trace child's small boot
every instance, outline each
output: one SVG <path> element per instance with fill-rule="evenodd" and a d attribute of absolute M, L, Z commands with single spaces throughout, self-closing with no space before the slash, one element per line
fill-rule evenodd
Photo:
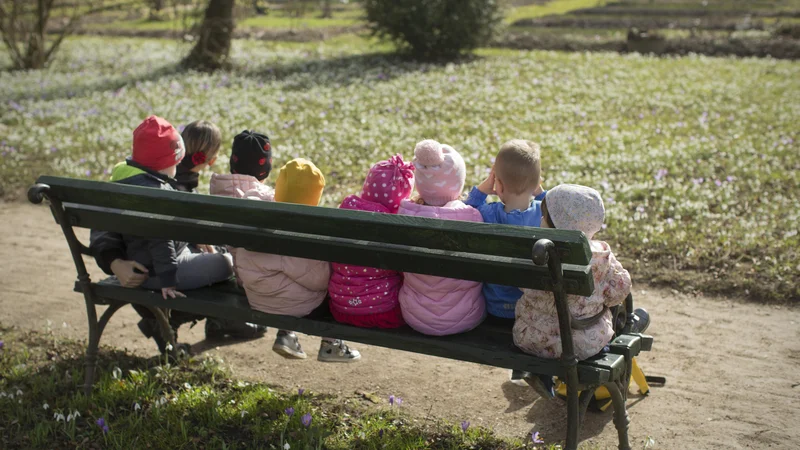
<path fill-rule="evenodd" d="M 286 358 L 295 359 L 306 359 L 307 355 L 302 349 L 298 338 L 294 332 L 283 330 L 279 330 L 275 341 L 272 348 L 272 350 Z"/>
<path fill-rule="evenodd" d="M 318 360 L 322 362 L 354 362 L 360 360 L 361 356 L 359 351 L 348 347 L 342 340 L 337 339 L 335 340 L 324 338 L 323 337 L 318 355 Z"/>
<path fill-rule="evenodd" d="M 649 326 L 650 322 L 650 317 L 648 312 L 643 308 L 638 308 L 634 310 L 634 315 L 633 324 L 631 328 L 631 332 L 636 333 L 644 333 Z"/>
<path fill-rule="evenodd" d="M 241 322 L 222 319 L 208 318 L 205 325 L 205 333 L 206 339 L 220 339 L 226 336 L 238 339 L 256 339 L 261 337 L 268 331 L 266 326 L 245 322 Z"/>

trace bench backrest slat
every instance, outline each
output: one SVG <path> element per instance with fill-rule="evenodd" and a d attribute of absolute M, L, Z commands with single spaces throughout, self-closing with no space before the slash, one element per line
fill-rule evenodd
<path fill-rule="evenodd" d="M 50 194 L 64 202 L 171 216 L 236 225 L 368 241 L 460 252 L 516 258 L 530 259 L 532 246 L 538 239 L 549 239 L 555 243 L 564 264 L 587 265 L 591 258 L 591 250 L 583 232 L 452 221 L 316 207 L 290 204 L 274 203 L 193 194 L 110 183 L 45 176 L 36 181 L 51 186 Z"/>
<path fill-rule="evenodd" d="M 534 265 L 531 260 L 391 244 L 234 225 L 144 213 L 86 206 L 66 203 L 65 213 L 74 226 L 141 236 L 247 248 L 255 251 L 395 270 L 495 283 L 542 290 L 552 290 L 547 267 Z M 588 296 L 594 291 L 589 266 L 564 265 L 564 285 L 567 293 Z"/>

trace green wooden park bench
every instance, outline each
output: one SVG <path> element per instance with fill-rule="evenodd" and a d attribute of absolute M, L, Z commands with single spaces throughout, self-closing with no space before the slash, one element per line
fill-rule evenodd
<path fill-rule="evenodd" d="M 589 262 L 591 257 L 590 245 L 582 232 L 453 221 L 227 198 L 84 180 L 44 176 L 28 192 L 29 201 L 37 204 L 48 198 L 53 215 L 66 237 L 78 274 L 75 290 L 84 294 L 89 324 L 89 331 L 84 388 L 87 395 L 92 392 L 99 340 L 112 314 L 128 303 L 143 305 L 151 309 L 159 320 L 164 338 L 176 345 L 164 309 L 173 309 L 205 316 L 248 322 L 320 336 L 333 337 L 388 348 L 559 377 L 567 383 L 567 425 L 566 448 L 576 449 L 581 423 L 595 388 L 605 386 L 610 391 L 620 449 L 629 449 L 626 401 L 633 357 L 652 346 L 652 337 L 627 333 L 632 323 L 632 298 L 618 311 L 624 325 L 606 351 L 581 362 L 575 357 L 571 331 L 574 325 L 566 304 L 566 294 L 590 295 L 594 288 Z M 422 335 L 407 327 L 394 330 L 360 328 L 338 323 L 328 314 L 319 312 L 303 318 L 265 314 L 250 309 L 244 293 L 232 281 L 184 293 L 188 297 L 164 300 L 158 292 L 120 287 L 114 278 L 92 283 L 81 255 L 90 255 L 90 250 L 75 237 L 74 226 L 148 237 L 248 248 L 254 251 L 516 286 L 554 292 L 562 339 L 563 357 L 557 360 L 541 359 L 521 352 L 514 346 L 510 327 L 491 320 L 466 333 L 442 337 Z M 107 306 L 98 319 L 97 305 Z"/>

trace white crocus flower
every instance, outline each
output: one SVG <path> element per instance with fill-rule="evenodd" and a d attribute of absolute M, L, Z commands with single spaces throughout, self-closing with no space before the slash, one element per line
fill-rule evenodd
<path fill-rule="evenodd" d="M 49 405 L 49 404 L 45 402 L 43 405 L 43 409 L 46 410 L 48 410 L 50 406 Z"/>

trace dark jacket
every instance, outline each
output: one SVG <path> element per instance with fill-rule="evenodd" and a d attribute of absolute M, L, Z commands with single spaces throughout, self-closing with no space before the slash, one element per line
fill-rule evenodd
<path fill-rule="evenodd" d="M 121 235 L 117 233 L 93 231 L 90 236 L 90 248 L 100 268 L 107 273 L 111 274 L 110 265 L 115 259 L 122 258 L 136 261 L 149 268 L 149 276 L 157 276 L 162 286 L 167 287 L 176 286 L 177 261 L 176 256 L 186 248 L 186 244 L 178 241 L 145 238 L 131 235 Z M 116 165 L 112 172 L 112 182 L 170 190 L 175 190 L 172 185 L 176 182 L 171 178 L 142 166 L 130 160 Z"/>

